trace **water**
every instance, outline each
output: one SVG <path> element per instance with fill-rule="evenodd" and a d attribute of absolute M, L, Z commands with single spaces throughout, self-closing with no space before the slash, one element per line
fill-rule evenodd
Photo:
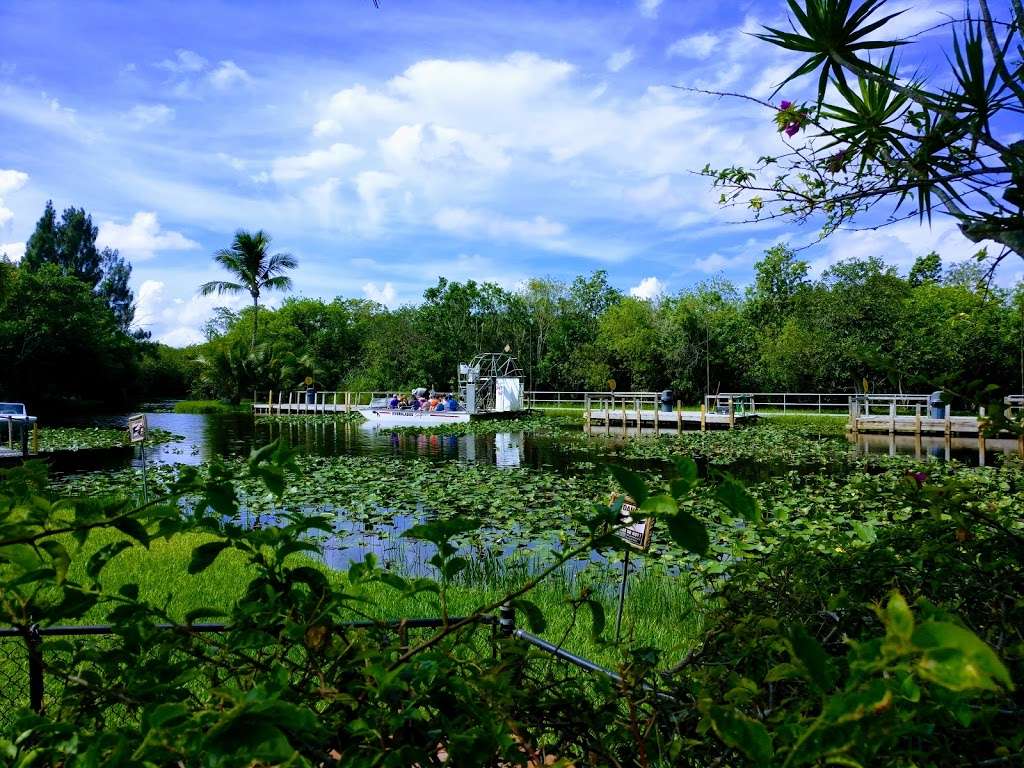
<path fill-rule="evenodd" d="M 153 464 L 200 464 L 215 457 L 247 457 L 252 449 L 278 439 L 308 455 L 329 456 L 373 455 L 446 461 L 454 460 L 485 463 L 502 467 L 544 468 L 568 471 L 592 456 L 559 444 L 557 438 L 536 436 L 521 431 L 492 434 L 448 435 L 389 431 L 372 427 L 366 423 L 318 418 L 258 419 L 247 413 L 209 414 L 182 414 L 156 411 L 146 413 L 150 429 L 159 428 L 180 436 L 182 440 L 147 446 L 147 461 Z M 93 418 L 90 425 L 123 428 L 127 425 L 127 414 Z M 133 463 L 138 467 L 142 460 L 136 455 Z"/>

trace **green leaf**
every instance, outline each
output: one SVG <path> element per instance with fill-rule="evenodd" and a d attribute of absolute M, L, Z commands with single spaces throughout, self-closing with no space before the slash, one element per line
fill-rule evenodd
<path fill-rule="evenodd" d="M 214 541 L 199 546 L 194 549 L 192 553 L 192 557 L 187 569 L 189 574 L 197 574 L 209 567 L 223 550 L 231 546 L 229 541 Z"/>
<path fill-rule="evenodd" d="M 899 592 L 894 591 L 891 595 L 885 610 L 885 618 L 887 631 L 904 642 L 910 641 L 914 628 L 914 620 L 913 615 L 905 600 Z"/>
<path fill-rule="evenodd" d="M 59 584 L 65 581 L 70 563 L 70 557 L 65 547 L 59 542 L 52 539 L 48 539 L 39 543 L 40 548 L 44 550 L 50 558 L 54 569 L 56 582 Z"/>
<path fill-rule="evenodd" d="M 145 527 L 138 521 L 130 517 L 126 517 L 112 522 L 113 527 L 131 537 L 148 548 L 149 542 L 149 535 Z"/>
<path fill-rule="evenodd" d="M 690 493 L 697 484 L 698 480 L 698 468 L 696 462 L 690 457 L 678 457 L 674 463 L 679 477 L 672 480 L 670 484 L 671 491 L 673 496 L 678 499 Z"/>
<path fill-rule="evenodd" d="M 118 594 L 131 600 L 137 600 L 139 593 L 139 585 L 135 583 L 128 583 L 121 586 L 118 590 Z"/>
<path fill-rule="evenodd" d="M 725 744 L 741 752 L 758 765 L 765 765 L 770 763 L 774 754 L 771 735 L 762 723 L 752 719 L 735 709 L 719 706 L 708 707 L 708 715 L 715 732 Z"/>
<path fill-rule="evenodd" d="M 776 665 L 769 670 L 764 678 L 764 682 L 775 682 L 800 676 L 800 671 L 798 667 L 791 663 L 785 662 Z"/>
<path fill-rule="evenodd" d="M 591 634 L 594 639 L 600 638 L 606 626 L 606 619 L 603 605 L 596 600 L 587 598 L 586 603 L 590 611 L 592 620 Z"/>
<path fill-rule="evenodd" d="M 624 467 L 617 465 L 609 465 L 609 469 L 621 488 L 626 492 L 639 507 L 648 498 L 648 492 L 646 484 L 639 475 Z"/>
<path fill-rule="evenodd" d="M 761 522 L 761 514 L 759 506 L 756 500 L 739 481 L 728 475 L 715 490 L 715 498 L 734 514 L 738 515 L 751 522 Z"/>
<path fill-rule="evenodd" d="M 523 612 L 526 616 L 528 622 L 531 629 L 534 633 L 540 633 L 544 631 L 546 627 L 546 621 L 542 611 L 535 603 L 523 598 L 517 598 L 511 601 L 512 607 Z"/>
<path fill-rule="evenodd" d="M 132 546 L 130 542 L 123 540 L 119 540 L 103 546 L 91 555 L 86 564 L 86 574 L 91 578 L 95 579 L 110 560 L 122 551 Z"/>
<path fill-rule="evenodd" d="M 807 671 L 811 682 L 822 691 L 827 691 L 831 689 L 833 684 L 833 676 L 830 658 L 818 641 L 807 633 L 806 629 L 802 625 L 796 624 L 790 629 L 789 638 L 794 656 L 803 666 Z"/>
<path fill-rule="evenodd" d="M 704 556 L 710 544 L 708 533 L 705 524 L 686 512 L 680 512 L 666 519 L 669 532 L 674 541 L 687 550 Z"/>
<path fill-rule="evenodd" d="M 647 515 L 658 518 L 673 515 L 678 511 L 678 503 L 674 497 L 666 494 L 650 495 L 638 508 L 636 517 L 641 517 Z"/>
<path fill-rule="evenodd" d="M 923 654 L 917 665 L 918 671 L 922 677 L 952 690 L 965 690 L 976 688 L 995 690 L 999 684 L 1012 691 L 1014 686 L 1008 670 L 992 649 L 968 629 L 948 622 L 931 621 L 920 624 L 913 633 L 912 642 Z"/>

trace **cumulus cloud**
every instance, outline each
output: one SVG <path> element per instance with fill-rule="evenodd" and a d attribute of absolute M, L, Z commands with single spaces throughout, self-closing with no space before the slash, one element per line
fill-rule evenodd
<path fill-rule="evenodd" d="M 385 282 L 381 287 L 373 282 L 368 282 L 361 286 L 364 294 L 368 299 L 389 307 L 393 307 L 396 303 L 397 295 L 394 285 L 390 282 Z"/>
<path fill-rule="evenodd" d="M 18 190 L 24 186 L 29 179 L 29 175 L 23 172 L 11 169 L 0 169 L 0 228 L 13 219 L 14 213 L 4 205 L 4 198 L 9 194 Z"/>
<path fill-rule="evenodd" d="M 665 294 L 666 290 L 666 284 L 654 276 L 642 278 L 639 284 L 632 286 L 629 290 L 630 295 L 637 298 L 647 300 L 654 300 Z"/>
<path fill-rule="evenodd" d="M 209 73 L 208 78 L 211 84 L 216 88 L 222 90 L 226 90 L 235 85 L 245 85 L 250 83 L 252 79 L 248 72 L 239 66 L 233 60 L 224 60 L 219 63 L 218 66 Z"/>
<path fill-rule="evenodd" d="M 124 256 L 132 260 L 144 260 L 151 259 L 160 251 L 173 251 L 194 250 L 200 247 L 198 243 L 175 231 L 162 230 L 156 213 L 142 211 L 135 213 L 129 224 L 119 224 L 112 221 L 106 221 L 100 224 L 97 243 L 101 247 L 109 247 L 118 250 Z"/>
<path fill-rule="evenodd" d="M 0 256 L 5 256 L 13 262 L 17 263 L 23 258 L 26 244 L 23 242 L 14 242 L 12 243 L 0 244 Z"/>
<path fill-rule="evenodd" d="M 719 42 L 719 36 L 708 32 L 698 34 L 678 39 L 666 49 L 666 55 L 670 57 L 680 57 L 696 59 L 707 59 L 711 54 Z"/>
<path fill-rule="evenodd" d="M 394 174 L 372 170 L 359 173 L 355 179 L 357 192 L 364 205 L 366 215 L 363 224 L 368 228 L 377 228 L 383 219 L 384 209 L 382 197 L 386 192 L 396 189 L 400 184 L 400 178 Z"/>
<path fill-rule="evenodd" d="M 186 49 L 177 49 L 174 59 L 165 59 L 158 63 L 156 66 L 176 74 L 192 73 L 200 71 L 206 66 L 207 60 L 199 54 L 193 51 Z"/>
<path fill-rule="evenodd" d="M 637 7 L 643 17 L 650 18 L 656 18 L 663 0 L 638 0 Z"/>
<path fill-rule="evenodd" d="M 277 158 L 273 163 L 270 175 L 275 181 L 284 182 L 299 180 L 307 177 L 335 172 L 344 166 L 361 157 L 364 153 L 362 149 L 345 143 L 336 143 L 325 149 L 314 150 L 304 155 Z"/>
<path fill-rule="evenodd" d="M 631 63 L 634 58 L 634 51 L 632 47 L 631 47 L 612 53 L 606 61 L 606 66 L 609 71 L 614 72 L 619 72 Z"/>
<path fill-rule="evenodd" d="M 134 326 L 152 331 L 156 340 L 172 346 L 180 347 L 205 341 L 201 329 L 216 306 L 223 306 L 236 311 L 248 304 L 248 297 L 228 294 L 204 296 L 192 294 L 184 298 L 180 296 L 170 296 L 167 285 L 163 281 L 151 279 L 144 281 L 136 292 L 136 310 Z"/>

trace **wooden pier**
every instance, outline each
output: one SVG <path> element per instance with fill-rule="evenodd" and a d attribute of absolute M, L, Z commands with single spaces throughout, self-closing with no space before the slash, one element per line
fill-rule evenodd
<path fill-rule="evenodd" d="M 680 434 L 685 430 L 729 429 L 756 420 L 756 414 L 747 409 L 741 401 L 729 398 L 718 404 L 702 404 L 700 411 L 683 410 L 677 400 L 671 410 L 663 410 L 657 395 L 652 393 L 622 393 L 594 398 L 588 396 L 584 403 L 584 428 L 590 434 L 598 434 L 627 436 L 644 434 L 645 428 L 655 434 L 668 433 Z"/>

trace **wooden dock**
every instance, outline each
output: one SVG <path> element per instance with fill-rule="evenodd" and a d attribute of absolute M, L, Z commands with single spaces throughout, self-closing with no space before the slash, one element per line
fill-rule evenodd
<path fill-rule="evenodd" d="M 709 413 L 705 411 L 685 411 L 678 409 L 668 412 L 653 410 L 634 409 L 592 408 L 585 412 L 585 428 L 588 433 L 626 436 L 643 434 L 644 429 L 655 433 L 680 434 L 685 430 L 730 429 L 756 420 L 756 415 L 749 413 Z"/>
<path fill-rule="evenodd" d="M 849 429 L 854 432 L 884 432 L 898 434 L 963 435 L 979 435 L 979 418 L 975 416 L 952 416 L 941 418 L 901 415 L 894 416 L 886 415 L 858 415 Z"/>

